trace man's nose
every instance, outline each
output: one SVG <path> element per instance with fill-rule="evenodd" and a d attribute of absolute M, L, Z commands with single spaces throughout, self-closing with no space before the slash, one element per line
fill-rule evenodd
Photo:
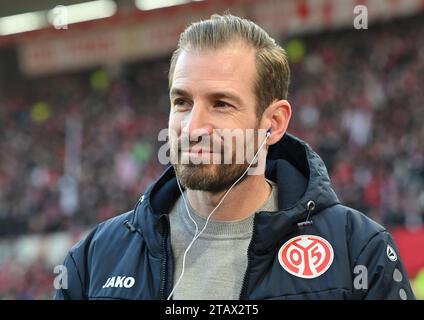
<path fill-rule="evenodd" d="M 206 135 L 212 135 L 213 127 L 211 123 L 211 119 L 208 111 L 206 107 L 200 104 L 196 104 L 192 107 L 188 121 L 184 128 L 186 132 L 189 136 L 191 140 L 196 140 L 200 137 Z"/>

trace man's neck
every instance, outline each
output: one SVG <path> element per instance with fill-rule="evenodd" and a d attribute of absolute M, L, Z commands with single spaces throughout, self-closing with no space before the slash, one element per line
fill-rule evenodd
<path fill-rule="evenodd" d="M 246 178 L 235 186 L 229 193 L 225 199 L 212 216 L 210 220 L 231 221 L 244 219 L 256 211 L 270 196 L 272 189 L 271 187 L 263 175 L 251 175 Z M 187 189 L 187 198 L 194 210 L 200 215 L 205 218 L 212 212 L 219 202 L 226 191 L 219 193 L 213 193 L 202 191 Z"/>

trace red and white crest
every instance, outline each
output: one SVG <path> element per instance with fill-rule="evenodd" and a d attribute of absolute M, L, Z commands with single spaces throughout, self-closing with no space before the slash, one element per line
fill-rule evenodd
<path fill-rule="evenodd" d="M 302 236 L 297 236 L 287 241 L 280 249 L 278 253 L 278 258 L 281 265 L 287 272 L 296 276 L 309 279 L 317 277 L 323 274 L 331 265 L 333 261 L 334 255 L 333 249 L 329 242 L 321 237 L 310 235 L 300 235 Z"/>

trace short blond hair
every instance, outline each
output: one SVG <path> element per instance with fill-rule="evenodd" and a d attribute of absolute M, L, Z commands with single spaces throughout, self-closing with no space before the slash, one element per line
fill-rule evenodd
<path fill-rule="evenodd" d="M 223 15 L 212 15 L 210 19 L 193 23 L 183 31 L 180 36 L 177 49 L 174 51 L 170 63 L 170 67 L 168 76 L 169 86 L 171 89 L 174 70 L 178 58 L 182 50 L 199 49 L 217 49 L 234 41 L 241 40 L 248 45 L 255 49 L 255 54 L 257 75 L 255 83 L 255 92 L 257 100 L 257 115 L 261 116 L 263 112 L 270 104 L 276 100 L 287 99 L 290 76 L 290 70 L 285 50 L 279 45 L 275 41 L 268 33 L 252 21 L 229 14 Z"/>

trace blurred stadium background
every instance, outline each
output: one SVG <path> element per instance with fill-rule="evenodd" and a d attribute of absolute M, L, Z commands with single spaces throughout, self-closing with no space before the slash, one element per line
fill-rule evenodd
<path fill-rule="evenodd" d="M 326 161 L 335 189 L 344 202 L 365 212 L 392 231 L 418 298 L 424 298 L 424 0 L 251 0 L 183 1 L 113 0 L 85 1 L 45 0 L 34 1 L 0 0 L 0 299 L 51 299 L 53 295 L 54 266 L 62 263 L 67 250 L 95 224 L 132 208 L 141 193 L 163 169 L 157 158 L 159 130 L 166 127 L 168 114 L 167 69 L 171 51 L 175 48 L 179 34 L 189 22 L 227 11 L 255 20 L 287 49 L 292 69 L 292 81 L 289 98 L 294 108 L 294 117 L 289 130 L 311 144 Z M 364 5 L 368 13 L 368 29 L 354 29 L 356 5 Z"/>

